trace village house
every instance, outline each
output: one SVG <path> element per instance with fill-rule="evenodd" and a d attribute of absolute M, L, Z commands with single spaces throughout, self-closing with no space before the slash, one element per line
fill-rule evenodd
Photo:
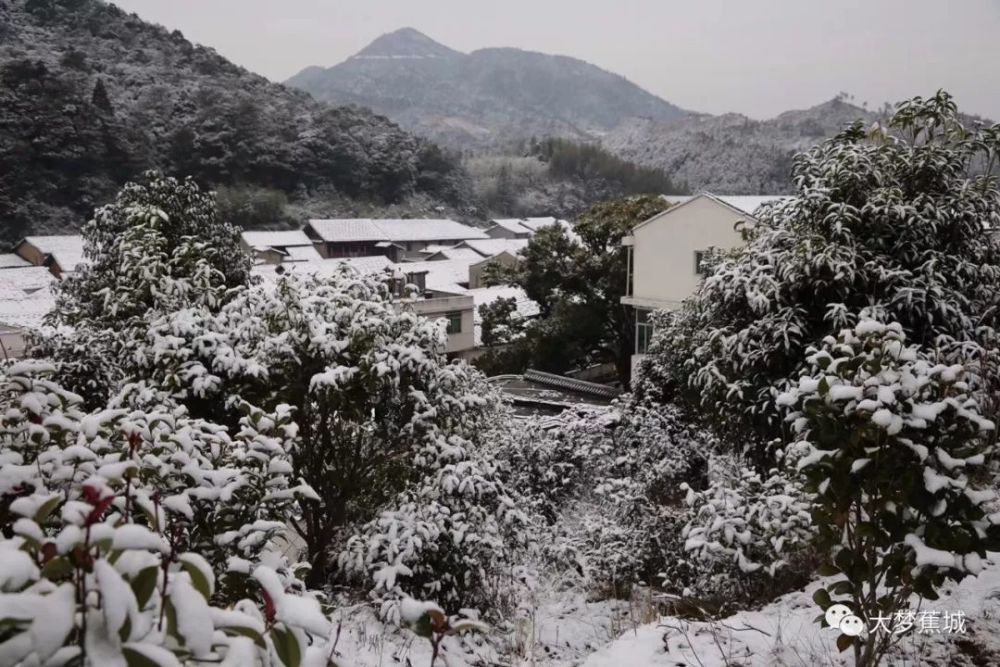
<path fill-rule="evenodd" d="M 25 338 L 30 331 L 39 329 L 42 325 L 44 316 L 54 307 L 55 303 L 51 288 L 56 279 L 47 267 L 27 265 L 0 270 L 0 359 L 10 359 L 22 357 L 25 352 Z"/>
<path fill-rule="evenodd" d="M 276 264 L 319 260 L 321 257 L 310 238 L 301 230 L 289 230 L 285 231 L 244 231 L 241 235 L 241 245 L 254 256 L 255 263 Z"/>
<path fill-rule="evenodd" d="M 83 249 L 83 238 L 79 235 L 51 235 L 47 236 L 29 236 L 20 241 L 14 248 L 14 253 L 32 265 L 47 268 L 54 276 L 59 277 L 72 272 L 86 262 Z"/>
<path fill-rule="evenodd" d="M 394 261 L 424 258 L 420 253 L 430 246 L 452 246 L 464 240 L 489 238 L 483 230 L 445 219 L 380 219 L 361 218 L 357 219 L 337 219 L 309 220 L 304 231 L 314 244 L 322 257 L 331 258 L 385 255 Z"/>
<path fill-rule="evenodd" d="M 486 231 L 488 236 L 495 239 L 529 239 L 540 229 L 546 226 L 561 225 L 571 229 L 571 224 L 566 221 L 552 217 L 533 217 L 535 218 L 495 219 L 491 220 L 491 225 Z"/>
<path fill-rule="evenodd" d="M 704 276 L 703 261 L 710 250 L 726 250 L 742 245 L 740 225 L 755 223 L 753 214 L 762 204 L 781 198 L 762 196 L 719 196 L 707 193 L 686 197 L 666 197 L 672 207 L 634 227 L 632 234 L 621 241 L 628 251 L 628 278 L 626 295 L 620 301 L 635 309 L 636 342 L 633 367 L 646 352 L 653 333 L 653 326 L 648 319 L 653 310 L 673 310 L 695 292 Z"/>

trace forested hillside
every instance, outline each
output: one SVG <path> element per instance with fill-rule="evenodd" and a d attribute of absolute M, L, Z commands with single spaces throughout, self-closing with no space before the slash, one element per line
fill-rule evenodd
<path fill-rule="evenodd" d="M 152 25 L 99 0 L 0 0 L 0 243 L 8 244 L 31 232 L 58 232 L 79 229 L 95 205 L 105 202 L 124 181 L 149 168 L 194 176 L 207 186 L 227 186 L 227 202 L 242 221 L 261 222 L 256 206 L 262 202 L 281 217 L 286 202 L 324 211 L 350 211 L 385 205 L 402 206 L 413 197 L 423 206 L 465 206 L 472 190 L 459 165 L 428 141 L 414 137 L 386 119 L 361 109 L 332 107 L 238 67 L 208 48 L 192 44 L 179 32 Z"/>

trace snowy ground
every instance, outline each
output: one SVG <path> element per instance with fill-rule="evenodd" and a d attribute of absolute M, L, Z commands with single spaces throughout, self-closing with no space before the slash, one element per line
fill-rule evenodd
<path fill-rule="evenodd" d="M 811 599 L 818 583 L 805 590 L 789 594 L 758 611 L 741 612 L 723 620 L 711 623 L 683 621 L 669 616 L 625 634 L 587 659 L 582 667 L 643 667 L 822 666 L 852 665 L 853 658 L 850 653 L 840 654 L 835 645 L 837 630 L 820 628 L 816 620 L 818 609 Z M 949 588 L 940 600 L 921 604 L 918 610 L 945 613 L 963 612 L 967 620 L 965 633 L 908 633 L 898 646 L 887 665 L 976 666 L 1000 665 L 1000 554 L 992 554 L 990 567 L 981 574 Z"/>
<path fill-rule="evenodd" d="M 438 667 L 479 667 L 489 665 L 519 667 L 734 667 L 738 666 L 845 667 L 854 663 L 850 654 L 840 654 L 835 647 L 837 631 L 821 628 L 815 620 L 819 612 L 811 598 L 816 584 L 785 596 L 758 611 L 744 611 L 717 622 L 693 622 L 652 615 L 653 605 L 640 594 L 631 601 L 588 602 L 581 591 L 546 585 L 525 602 L 515 622 L 492 630 L 487 640 L 480 638 L 448 644 Z M 901 666 L 976 667 L 1000 665 L 1000 554 L 992 554 L 991 565 L 979 576 L 950 587 L 939 601 L 922 603 L 919 611 L 962 612 L 966 617 L 964 633 L 910 633 L 900 642 L 888 664 Z M 336 658 L 346 667 L 429 667 L 431 653 L 426 642 L 409 632 L 382 626 L 367 606 L 345 609 Z"/>

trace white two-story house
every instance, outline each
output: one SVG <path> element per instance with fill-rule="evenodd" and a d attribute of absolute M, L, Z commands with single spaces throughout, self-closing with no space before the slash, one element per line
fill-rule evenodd
<path fill-rule="evenodd" d="M 622 240 L 628 251 L 628 290 L 620 302 L 635 308 L 636 344 L 633 366 L 646 352 L 653 333 L 653 327 L 648 318 L 653 310 L 673 310 L 696 291 L 703 277 L 702 261 L 706 253 L 713 249 L 730 249 L 742 245 L 739 225 L 754 223 L 753 212 L 764 203 L 779 198 L 771 196 L 719 196 L 707 193 L 686 197 L 665 197 L 671 204 L 670 208 L 634 227 L 632 234 Z"/>

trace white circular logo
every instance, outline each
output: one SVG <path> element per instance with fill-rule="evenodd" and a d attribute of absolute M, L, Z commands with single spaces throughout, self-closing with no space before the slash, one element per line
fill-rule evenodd
<path fill-rule="evenodd" d="M 851 637 L 855 637 L 861 635 L 864 629 L 864 623 L 860 618 L 854 615 L 848 615 L 842 619 L 839 628 L 843 634 Z"/>
<path fill-rule="evenodd" d="M 848 616 L 852 616 L 852 612 L 850 608 L 843 604 L 833 604 L 825 611 L 825 619 L 828 626 L 835 628 L 839 628 L 842 621 Z"/>

